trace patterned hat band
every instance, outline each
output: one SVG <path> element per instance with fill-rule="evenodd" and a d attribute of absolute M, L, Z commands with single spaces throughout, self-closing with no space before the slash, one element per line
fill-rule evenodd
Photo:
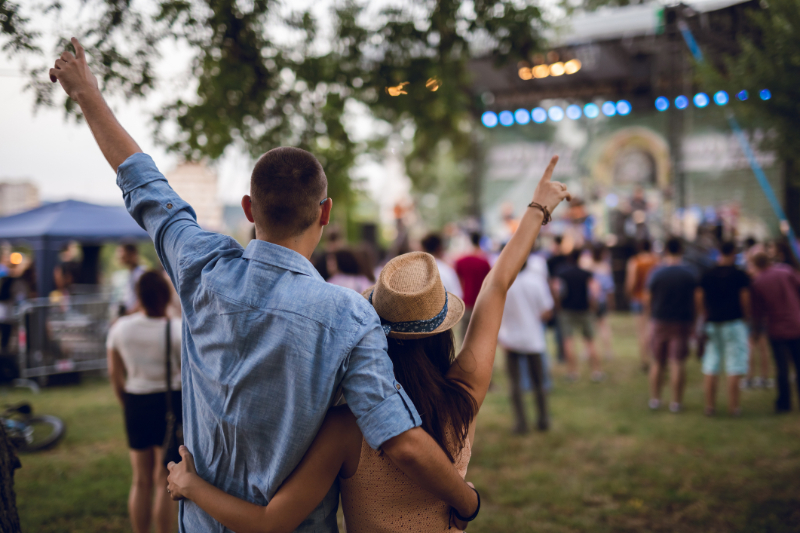
<path fill-rule="evenodd" d="M 435 331 L 444 321 L 448 312 L 448 297 L 445 291 L 445 303 L 442 311 L 431 319 L 400 322 L 393 322 L 386 320 L 382 317 L 379 317 L 381 321 L 381 326 L 387 338 L 391 332 L 400 333 L 429 333 Z M 371 305 L 374 289 L 370 294 L 369 299 Z"/>

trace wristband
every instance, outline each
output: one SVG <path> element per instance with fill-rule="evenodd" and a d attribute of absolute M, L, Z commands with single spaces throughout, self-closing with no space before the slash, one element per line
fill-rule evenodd
<path fill-rule="evenodd" d="M 543 213 L 544 217 L 542 222 L 542 226 L 547 225 L 551 220 L 551 215 L 547 207 L 536 202 L 531 202 L 528 207 L 540 209 Z"/>
<path fill-rule="evenodd" d="M 477 517 L 480 510 L 481 504 L 481 500 L 479 492 L 473 487 L 470 487 L 476 494 L 478 502 L 477 507 L 473 514 L 466 518 L 461 516 L 455 508 L 452 511 L 456 518 L 464 522 L 469 522 L 473 521 Z"/>

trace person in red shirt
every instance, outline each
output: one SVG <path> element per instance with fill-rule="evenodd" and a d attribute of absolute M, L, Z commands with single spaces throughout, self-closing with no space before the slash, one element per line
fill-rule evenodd
<path fill-rule="evenodd" d="M 471 232 L 470 237 L 473 247 L 473 251 L 457 260 L 455 264 L 455 269 L 462 287 L 465 307 L 464 317 L 461 322 L 462 326 L 462 337 L 465 335 L 478 294 L 485 278 L 492 268 L 480 247 L 481 234 L 477 232 Z"/>
<path fill-rule="evenodd" d="M 766 323 L 766 330 L 773 352 L 777 373 L 778 395 L 775 408 L 778 413 L 791 411 L 791 389 L 789 381 L 790 359 L 795 366 L 796 384 L 800 395 L 800 273 L 789 266 L 781 263 L 771 264 L 767 254 L 757 253 L 752 260 L 756 274 L 752 284 L 752 312 L 755 325 Z"/>

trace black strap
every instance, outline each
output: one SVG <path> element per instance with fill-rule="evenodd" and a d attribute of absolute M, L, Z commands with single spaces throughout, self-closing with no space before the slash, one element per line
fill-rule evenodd
<path fill-rule="evenodd" d="M 166 396 L 167 418 L 171 417 L 175 418 L 172 402 L 171 375 L 171 320 L 167 316 L 166 329 L 166 386 L 167 392 Z"/>
<path fill-rule="evenodd" d="M 456 518 L 464 522 L 469 522 L 473 521 L 477 517 L 481 507 L 481 501 L 479 492 L 473 487 L 471 487 L 475 492 L 477 496 L 477 507 L 473 514 L 469 517 L 463 517 L 459 514 L 457 510 L 453 509 L 453 513 Z"/>

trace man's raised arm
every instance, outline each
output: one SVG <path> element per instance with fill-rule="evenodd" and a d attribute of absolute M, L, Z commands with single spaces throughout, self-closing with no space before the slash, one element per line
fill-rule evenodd
<path fill-rule="evenodd" d="M 56 60 L 54 67 L 49 72 L 52 83 L 58 81 L 69 97 L 78 103 L 98 145 L 106 159 L 115 172 L 121 164 L 133 154 L 142 151 L 138 145 L 119 123 L 101 95 L 96 78 L 91 72 L 86 61 L 85 50 L 74 36 L 71 41 L 76 51 L 76 57 L 67 51 L 63 52 L 60 58 Z"/>

